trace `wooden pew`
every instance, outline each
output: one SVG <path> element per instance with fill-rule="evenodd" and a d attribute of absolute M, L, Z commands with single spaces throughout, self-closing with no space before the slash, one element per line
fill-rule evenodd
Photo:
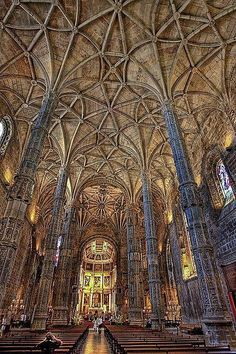
<path fill-rule="evenodd" d="M 37 353 L 41 353 L 41 350 L 37 349 L 37 345 L 45 338 L 45 333 L 40 333 L 28 331 L 23 332 L 17 332 L 10 336 L 4 337 L 0 339 L 0 354 L 10 354 Z M 59 349 L 55 349 L 55 353 L 61 354 L 72 353 L 76 351 L 81 348 L 87 336 L 88 332 L 88 327 L 84 327 L 80 328 L 63 328 L 59 330 L 51 330 L 51 332 L 63 342 Z"/>
<path fill-rule="evenodd" d="M 138 327 L 131 326 L 127 327 L 105 326 L 105 334 L 113 353 L 126 354 L 132 353 L 135 354 L 155 353 L 164 354 L 186 354 L 190 353 L 203 354 L 207 353 L 216 354 L 216 353 L 221 354 L 232 353 L 236 354 L 236 352 L 231 352 L 229 346 L 220 346 L 212 348 L 207 348 L 203 336 L 195 337 L 183 335 L 170 334 L 169 332 L 159 332 L 155 330 L 145 329 Z"/>

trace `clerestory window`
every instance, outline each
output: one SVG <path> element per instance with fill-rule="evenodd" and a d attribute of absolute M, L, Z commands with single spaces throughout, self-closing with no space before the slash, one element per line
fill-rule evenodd
<path fill-rule="evenodd" d="M 2 117 L 4 118 L 0 118 L 0 155 L 4 155 L 10 140 L 12 136 L 12 124 L 11 119 L 7 116 Z"/>
<path fill-rule="evenodd" d="M 235 198 L 231 183 L 230 178 L 223 162 L 220 160 L 217 165 L 216 170 L 217 176 L 220 184 L 221 190 L 223 194 L 224 200 L 224 205 L 226 205 L 234 200 Z"/>

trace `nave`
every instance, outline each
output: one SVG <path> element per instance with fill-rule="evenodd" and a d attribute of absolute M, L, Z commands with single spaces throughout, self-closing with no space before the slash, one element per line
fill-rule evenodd
<path fill-rule="evenodd" d="M 166 335 L 167 329 L 176 326 L 203 335 L 207 346 L 235 345 L 236 341 L 236 62 L 236 0 L 0 0 L 0 295 L 0 323 L 4 341 L 12 340 L 9 334 L 28 332 L 29 338 L 51 328 L 66 328 L 70 331 L 98 317 L 130 332 L 132 328 L 149 327 Z M 96 337 L 90 336 L 92 344 Z"/>

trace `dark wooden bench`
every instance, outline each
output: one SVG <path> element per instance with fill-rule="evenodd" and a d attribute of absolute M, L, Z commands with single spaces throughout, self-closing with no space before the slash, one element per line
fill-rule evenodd
<path fill-rule="evenodd" d="M 45 338 L 45 333 L 36 333 L 29 331 L 21 332 L 17 332 L 10 336 L 7 336 L 0 339 L 0 353 L 3 354 L 9 353 L 10 354 L 37 353 L 41 353 L 41 350 L 36 348 L 39 343 Z M 63 342 L 59 349 L 57 349 L 53 352 L 60 354 L 72 353 L 80 347 L 81 348 L 87 336 L 88 332 L 88 327 L 84 327 L 80 328 L 63 328 L 59 330 L 51 330 L 51 332 Z"/>
<path fill-rule="evenodd" d="M 195 337 L 183 335 L 171 334 L 167 332 L 161 332 L 150 330 L 146 330 L 140 327 L 139 328 L 130 326 L 121 328 L 114 326 L 105 326 L 105 334 L 113 353 L 126 354 L 132 353 L 139 354 L 145 353 L 182 354 L 186 354 L 190 353 L 203 354 L 209 353 L 211 354 L 232 353 L 236 354 L 236 352 L 230 351 L 230 346 L 220 346 L 207 348 L 203 336 Z"/>

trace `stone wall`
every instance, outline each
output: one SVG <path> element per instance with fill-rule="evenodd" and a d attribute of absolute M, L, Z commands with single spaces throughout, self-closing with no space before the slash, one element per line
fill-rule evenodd
<path fill-rule="evenodd" d="M 236 311 L 235 302 L 232 297 L 235 292 L 233 283 L 235 283 L 236 275 L 236 200 L 223 208 L 219 217 L 216 222 L 218 226 L 217 239 L 215 243 L 215 247 L 216 255 L 221 274 L 221 280 L 222 284 L 223 292 L 222 296 L 224 297 L 225 303 L 229 313 L 231 314 L 236 326 Z"/>
<path fill-rule="evenodd" d="M 219 217 L 218 221 L 219 225 L 219 229 L 216 253 L 217 251 L 217 257 L 219 261 L 220 265 L 225 265 L 230 264 L 236 261 L 236 200 L 226 206 L 222 211 Z"/>
<path fill-rule="evenodd" d="M 1 204 L 0 213 L 0 217 L 2 217 L 4 213 L 5 207 L 6 209 L 6 204 L 7 200 L 6 199 L 7 189 L 3 182 L 2 181 L 1 179 L 0 181 L 0 206 Z"/>

